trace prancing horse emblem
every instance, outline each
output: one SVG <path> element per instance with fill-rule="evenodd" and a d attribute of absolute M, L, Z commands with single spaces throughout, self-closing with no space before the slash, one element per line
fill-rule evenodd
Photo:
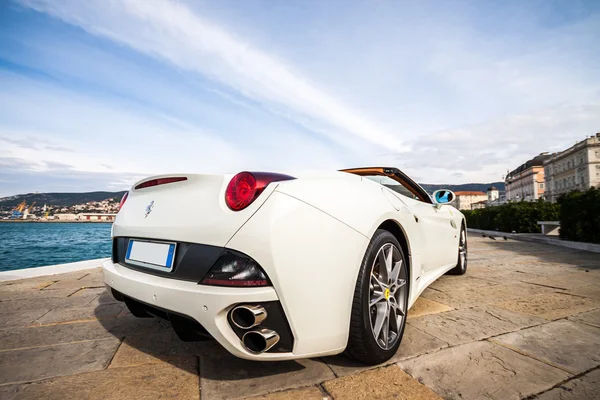
<path fill-rule="evenodd" d="M 145 218 L 152 212 L 154 204 L 154 200 L 153 202 L 152 200 L 146 208 L 145 213 Z"/>

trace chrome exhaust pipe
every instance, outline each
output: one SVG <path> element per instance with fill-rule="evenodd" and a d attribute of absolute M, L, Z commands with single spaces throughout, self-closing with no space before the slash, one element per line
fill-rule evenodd
<path fill-rule="evenodd" d="M 267 311 L 261 306 L 245 305 L 241 305 L 234 308 L 231 313 L 231 320 L 233 324 L 239 328 L 244 329 L 249 329 L 259 325 L 267 318 Z"/>
<path fill-rule="evenodd" d="M 246 332 L 242 337 L 242 341 L 246 350 L 253 354 L 261 354 L 269 350 L 279 342 L 280 338 L 279 334 L 272 330 L 263 328 L 257 330 Z"/>

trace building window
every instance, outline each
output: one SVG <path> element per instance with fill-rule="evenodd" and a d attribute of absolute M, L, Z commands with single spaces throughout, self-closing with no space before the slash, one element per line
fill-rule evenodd
<path fill-rule="evenodd" d="M 539 186 L 540 189 L 544 189 L 544 183 L 540 183 Z"/>

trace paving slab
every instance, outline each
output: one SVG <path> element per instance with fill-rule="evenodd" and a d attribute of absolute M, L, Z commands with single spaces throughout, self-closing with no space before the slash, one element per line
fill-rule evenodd
<path fill-rule="evenodd" d="M 336 400 L 379 400 L 395 399 L 408 400 L 442 400 L 439 396 L 428 388 L 417 381 L 403 371 L 395 365 L 391 366 L 385 367 L 356 374 L 326 382 L 322 385 L 330 395 Z"/>
<path fill-rule="evenodd" d="M 578 374 L 600 365 L 600 351 L 590 351 L 594 349 L 600 349 L 600 328 L 597 328 L 571 321 L 561 320 L 493 338 L 493 342 L 504 346 L 539 360 L 558 367 L 573 374 Z"/>
<path fill-rule="evenodd" d="M 115 320 L 111 319 L 105 319 L 97 320 L 113 335 L 118 338 L 123 339 L 126 337 L 131 337 L 141 335 L 149 335 L 170 330 L 172 330 L 170 323 L 158 318 L 142 318 L 129 317 L 125 318 L 119 318 Z"/>
<path fill-rule="evenodd" d="M 586 273 L 584 270 L 580 272 L 574 272 L 549 276 L 543 276 L 543 277 L 528 275 L 522 278 L 521 281 L 531 283 L 567 290 L 589 285 L 593 283 L 596 285 L 600 285 L 600 276 L 595 274 Z"/>
<path fill-rule="evenodd" d="M 501 285 L 485 286 L 472 289 L 465 288 L 459 289 L 449 292 L 443 292 L 429 288 L 423 292 L 422 296 L 427 298 L 450 306 L 457 309 L 462 308 L 468 308 L 493 303 L 498 301 L 498 299 L 515 300 L 540 294 L 551 293 L 556 289 L 524 283 L 510 283 L 512 284 Z"/>
<path fill-rule="evenodd" d="M 106 329 L 113 325 L 104 325 L 97 321 L 81 323 L 54 325 L 39 327 L 28 327 L 4 329 L 0 330 L 0 351 L 46 346 L 99 339 L 113 338 L 114 336 Z"/>
<path fill-rule="evenodd" d="M 596 300 L 572 295 L 565 293 L 552 292 L 547 294 L 537 295 L 516 300 L 507 301 L 494 304 L 495 306 L 540 317 L 549 320 L 554 320 L 568 317 L 580 313 L 600 308 L 600 301 Z"/>
<path fill-rule="evenodd" d="M 582 313 L 572 316 L 567 319 L 579 322 L 583 323 L 600 328 L 600 309 L 598 309 L 593 311 Z"/>
<path fill-rule="evenodd" d="M 0 312 L 0 328 L 21 327 L 31 324 L 32 322 L 41 317 L 51 310 L 49 307 L 44 309 L 38 309 L 24 310 L 20 312 L 15 312 L 11 311 L 5 312 Z M 1 308 L 4 303 L 0 303 Z"/>
<path fill-rule="evenodd" d="M 539 393 L 567 379 L 569 376 L 566 372 L 503 347 L 486 341 L 482 341 L 444 349 L 438 352 L 399 362 L 400 367 L 445 399 L 497 399 L 502 400 L 517 399 Z"/>
<path fill-rule="evenodd" d="M 448 343 L 407 324 L 399 350 L 392 358 L 380 366 L 391 364 L 398 361 L 435 351 L 447 347 Z M 368 366 L 343 355 L 339 355 L 322 358 L 335 373 L 339 377 L 345 376 L 370 369 L 377 368 L 378 366 Z"/>
<path fill-rule="evenodd" d="M 0 302 L 11 301 L 16 301 L 32 299 L 40 299 L 63 298 L 67 298 L 75 292 L 75 289 L 59 289 L 55 290 L 38 290 L 16 291 L 4 291 L 0 292 Z"/>
<path fill-rule="evenodd" d="M 543 400 L 596 400 L 600 399 L 600 369 L 596 369 L 578 378 L 573 379 L 555 388 L 536 397 L 536 399 Z"/>
<path fill-rule="evenodd" d="M 462 309 L 448 312 L 441 314 L 429 315 L 409 320 L 409 324 L 452 345 L 456 345 L 484 339 L 493 336 L 546 322 L 548 322 L 544 319 L 491 306 Z"/>
<path fill-rule="evenodd" d="M 151 364 L 133 368 L 117 368 L 54 379 L 29 385 L 17 396 L 15 400 L 35 400 L 40 399 L 49 400 L 80 399 L 94 400 L 129 399 L 143 400 L 158 399 L 169 399 L 173 398 L 194 400 L 200 398 L 198 376 L 166 363 L 160 364 Z"/>
<path fill-rule="evenodd" d="M 73 293 L 72 293 L 71 297 L 77 298 L 78 297 L 83 297 L 98 296 L 106 292 L 106 288 L 104 287 L 82 287 L 84 288 L 80 288 Z"/>
<path fill-rule="evenodd" d="M 497 285 L 499 283 L 492 281 L 472 276 L 469 275 L 469 269 L 467 273 L 468 274 L 460 276 L 444 275 L 430 285 L 431 288 L 444 292 L 452 292 L 458 289 L 465 288 L 471 289 L 480 287 Z"/>
<path fill-rule="evenodd" d="M 93 296 L 90 302 L 86 303 L 87 305 L 91 305 L 95 306 L 105 304 L 118 303 L 123 304 L 123 303 L 113 298 L 109 293 L 106 291 L 96 296 Z"/>
<path fill-rule="evenodd" d="M 581 286 L 567 291 L 567 293 L 573 294 L 579 296 L 600 300 L 600 284 L 596 283 L 591 285 Z"/>
<path fill-rule="evenodd" d="M 268 362 L 257 362 L 240 359 L 233 356 L 216 343 L 212 345 L 204 347 L 200 359 L 200 368 L 202 395 L 202 400 L 225 399 L 235 399 L 265 394 L 277 390 L 289 389 L 312 385 L 335 378 L 330 368 L 323 362 L 317 360 L 305 359 L 294 361 Z"/>
<path fill-rule="evenodd" d="M 143 335 L 134 336 L 125 338 L 114 357 L 109 367 L 110 368 L 126 367 L 167 362 L 171 364 L 180 366 L 191 365 L 189 358 L 197 359 L 204 342 L 184 342 L 180 340 L 172 330 L 167 330 L 157 334 Z"/>
<path fill-rule="evenodd" d="M 110 360 L 115 353 L 120 343 L 117 339 L 112 338 L 100 340 L 90 341 L 53 346 L 0 352 L 0 384 L 13 383 L 21 383 L 54 377 L 68 375 L 106 368 Z"/>
<path fill-rule="evenodd" d="M 81 321 L 89 321 L 97 319 L 115 318 L 122 312 L 125 307 L 124 303 L 112 303 L 96 306 L 84 306 L 52 310 L 35 320 L 31 325 L 44 325 L 62 323 L 69 323 Z"/>
<path fill-rule="evenodd" d="M 5 386 L 0 386 L 0 399 L 5 400 L 14 400 L 19 392 L 23 389 L 23 385 L 9 385 Z"/>
<path fill-rule="evenodd" d="M 419 297 L 408 312 L 408 318 L 414 318 L 425 315 L 434 314 L 440 313 L 453 310 L 453 308 L 444 304 L 431 300 L 427 299 L 423 297 Z"/>
<path fill-rule="evenodd" d="M 45 279 L 40 281 L 31 280 L 17 281 L 10 281 L 3 284 L 0 288 L 0 298 L 2 298 L 2 293 L 11 292 L 16 292 L 30 290 L 40 290 L 51 285 L 57 281 Z"/>
<path fill-rule="evenodd" d="M 317 387 L 312 386 L 307 388 L 295 389 L 271 393 L 271 394 L 256 396 L 245 398 L 251 400 L 326 400 L 331 398 L 325 394 Z"/>

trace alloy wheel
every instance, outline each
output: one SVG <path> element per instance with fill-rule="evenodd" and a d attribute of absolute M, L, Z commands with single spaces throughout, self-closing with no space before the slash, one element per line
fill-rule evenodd
<path fill-rule="evenodd" d="M 379 347 L 385 350 L 391 349 L 398 341 L 403 324 L 403 320 L 406 316 L 407 300 L 407 270 L 400 252 L 396 246 L 391 243 L 386 243 L 379 250 L 374 260 L 371 268 L 369 292 L 369 315 L 372 333 Z"/>
<path fill-rule="evenodd" d="M 464 269 L 466 265 L 467 261 L 467 249 L 466 234 L 464 229 L 461 231 L 459 245 L 459 265 L 461 269 Z"/>

